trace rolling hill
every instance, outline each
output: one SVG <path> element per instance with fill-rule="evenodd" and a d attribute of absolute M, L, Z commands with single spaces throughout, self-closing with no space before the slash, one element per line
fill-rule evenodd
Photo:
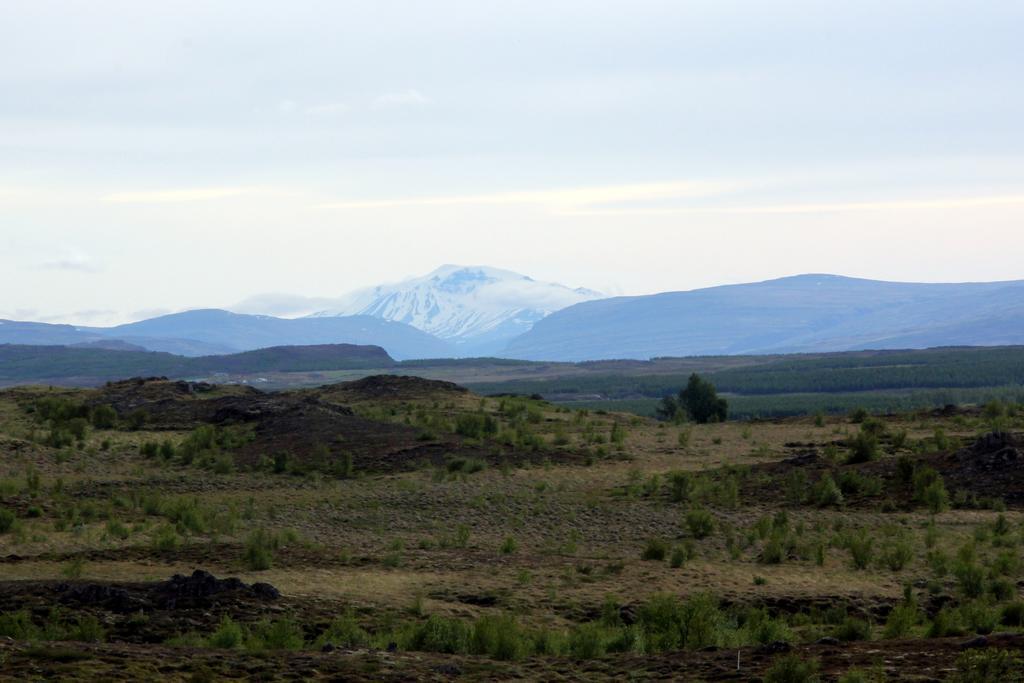
<path fill-rule="evenodd" d="M 724 355 L 913 348 L 958 345 L 992 346 L 1024 343 L 1024 281 L 953 284 L 928 284 L 885 282 L 828 275 L 802 275 L 763 282 L 643 296 L 619 297 L 581 303 L 556 312 L 535 324 L 532 329 L 510 341 L 502 355 L 513 358 L 570 361 L 622 358 L 643 359 L 662 356 Z"/>

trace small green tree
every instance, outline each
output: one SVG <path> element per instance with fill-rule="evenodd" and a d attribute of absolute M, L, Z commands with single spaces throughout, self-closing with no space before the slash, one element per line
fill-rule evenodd
<path fill-rule="evenodd" d="M 718 397 L 714 385 L 694 373 L 690 377 L 686 388 L 679 393 L 678 404 L 681 409 L 685 410 L 690 419 L 701 424 L 712 422 L 722 422 L 726 420 L 728 413 L 728 404 L 726 400 Z"/>

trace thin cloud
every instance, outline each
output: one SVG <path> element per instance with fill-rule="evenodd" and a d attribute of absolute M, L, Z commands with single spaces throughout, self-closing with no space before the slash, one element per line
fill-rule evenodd
<path fill-rule="evenodd" d="M 837 213 L 908 210 L 951 209 L 977 208 L 1020 205 L 1024 204 L 1024 195 L 989 196 L 923 200 L 902 200 L 880 201 L 799 203 L 750 206 L 717 206 L 652 208 L 642 207 L 630 208 L 582 209 L 570 212 L 575 215 L 661 215 L 684 214 L 788 214 Z"/>
<path fill-rule="evenodd" d="M 75 253 L 63 257 L 41 262 L 35 268 L 42 270 L 53 270 L 71 272 L 95 273 L 101 270 L 98 265 L 93 262 L 91 258 L 87 255 L 79 253 Z"/>
<path fill-rule="evenodd" d="M 102 202 L 117 203 L 171 203 L 214 200 L 245 194 L 251 192 L 252 188 L 232 187 L 222 188 L 197 188 L 150 191 L 132 191 L 111 193 L 101 198 Z"/>
<path fill-rule="evenodd" d="M 317 205 L 317 208 L 338 209 L 375 209 L 408 206 L 441 206 L 474 204 L 485 205 L 518 204 L 537 204 L 563 208 L 582 207 L 614 203 L 702 197 L 735 191 L 741 187 L 741 183 L 709 181 L 675 181 L 668 182 L 570 188 L 554 190 L 522 191 L 468 195 L 393 198 L 380 200 L 332 202 Z"/>
<path fill-rule="evenodd" d="M 432 101 L 416 89 L 409 89 L 404 91 L 387 93 L 381 95 L 375 98 L 372 102 L 372 108 L 379 108 L 421 106 L 428 104 Z"/>
<path fill-rule="evenodd" d="M 59 315 L 44 316 L 39 319 L 40 322 L 62 322 L 74 324 L 75 323 L 87 323 L 94 322 L 98 320 L 105 321 L 117 315 L 117 311 L 109 309 L 87 309 Z"/>
<path fill-rule="evenodd" d="M 342 102 L 334 102 L 330 103 L 325 103 L 306 107 L 304 111 L 308 114 L 318 116 L 327 116 L 344 114 L 349 112 L 353 109 L 349 104 Z"/>
<path fill-rule="evenodd" d="M 152 308 L 148 309 L 142 309 L 131 312 L 128 317 L 132 320 L 143 320 L 167 315 L 174 312 L 172 309 L 164 308 Z"/>

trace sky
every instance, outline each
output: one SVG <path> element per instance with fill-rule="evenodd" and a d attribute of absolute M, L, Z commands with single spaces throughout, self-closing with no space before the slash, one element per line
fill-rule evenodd
<path fill-rule="evenodd" d="M 1024 40 L 1024 5 L 1018 1 L 823 2 L 470 0 L 345 2 L 0 0 L 0 318 L 106 325 L 194 307 L 228 307 L 257 294 L 278 293 L 331 298 L 357 288 L 421 275 L 444 263 L 485 264 L 611 294 L 642 294 L 816 272 L 905 281 L 1024 280 Z"/>

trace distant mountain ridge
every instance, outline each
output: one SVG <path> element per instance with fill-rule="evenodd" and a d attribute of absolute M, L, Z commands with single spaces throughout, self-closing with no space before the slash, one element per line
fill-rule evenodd
<path fill-rule="evenodd" d="M 167 315 L 109 328 L 81 327 L 0 320 L 0 344 L 67 345 L 115 340 L 147 349 L 187 356 L 220 355 L 269 347 L 348 343 L 379 345 L 398 359 L 452 356 L 455 350 L 447 343 L 408 325 L 367 316 L 289 319 L 233 313 L 217 309 L 201 309 Z"/>
<path fill-rule="evenodd" d="M 585 288 L 574 289 L 555 283 L 541 282 L 515 272 L 484 266 L 445 265 L 426 275 L 391 285 L 383 285 L 359 290 L 343 297 L 332 308 L 316 313 L 316 318 L 343 315 L 366 315 L 407 324 L 455 344 L 461 356 L 499 351 L 508 340 L 528 330 L 537 322 L 553 312 L 580 302 L 601 298 L 602 294 Z"/>
<path fill-rule="evenodd" d="M 131 376 L 166 376 L 172 378 L 191 378 L 220 374 L 250 374 L 282 372 L 326 371 L 392 367 L 396 361 L 378 346 L 342 344 L 303 346 L 278 346 L 233 354 L 190 358 L 162 352 L 111 349 L 95 346 L 60 346 L 0 344 L 0 385 L 32 381 L 59 381 L 64 384 L 94 385 Z"/>
<path fill-rule="evenodd" d="M 641 296 L 612 298 L 581 303 L 555 312 L 509 343 L 503 354 L 511 358 L 570 361 L 622 358 L 641 359 L 664 356 L 725 355 L 912 348 L 958 345 L 990 346 L 1024 344 L 1024 281 L 951 284 L 898 283 L 825 275 L 801 275 L 762 282 Z"/>
<path fill-rule="evenodd" d="M 430 275 L 353 294 L 344 308 L 296 319 L 236 313 L 217 309 L 193 310 L 107 328 L 0 320 L 0 344 L 81 345 L 130 350 L 135 347 L 187 356 L 221 355 L 268 347 L 334 344 L 378 345 L 398 360 L 483 356 L 546 361 L 573 361 L 688 356 L 931 348 L 939 346 L 988 346 L 1024 344 L 1024 281 L 947 284 L 899 283 L 817 274 L 686 291 L 602 299 L 592 290 L 575 290 L 493 268 L 445 266 Z M 345 310 L 362 311 L 356 315 L 335 315 Z"/>

